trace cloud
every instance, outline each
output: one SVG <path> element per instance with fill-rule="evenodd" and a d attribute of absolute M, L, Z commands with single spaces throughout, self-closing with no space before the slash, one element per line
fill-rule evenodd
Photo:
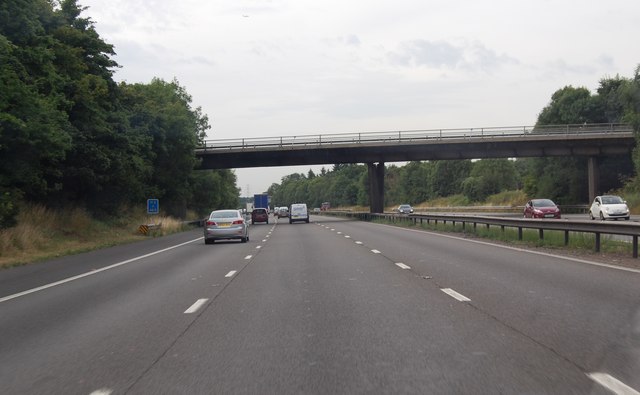
<path fill-rule="evenodd" d="M 462 69 L 470 71 L 478 71 L 491 72 L 506 64 L 518 64 L 519 60 L 505 55 L 500 55 L 477 41 L 470 44 L 455 45 L 445 41 L 418 40 L 401 42 L 398 49 L 387 54 L 387 59 L 392 65 L 404 67 L 423 67 L 439 69 Z"/>

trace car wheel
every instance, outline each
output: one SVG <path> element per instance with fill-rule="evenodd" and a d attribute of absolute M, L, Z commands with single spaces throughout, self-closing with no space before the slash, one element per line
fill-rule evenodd
<path fill-rule="evenodd" d="M 605 220 L 604 216 L 602 212 L 600 212 L 599 217 L 601 221 L 604 221 Z"/>
<path fill-rule="evenodd" d="M 205 239 L 205 244 L 210 245 L 208 244 L 213 244 L 214 242 L 214 240 L 212 239 Z"/>
<path fill-rule="evenodd" d="M 243 237 L 242 239 L 241 237 L 241 242 L 244 243 L 246 243 L 248 239 L 246 238 L 248 237 Z"/>
<path fill-rule="evenodd" d="M 626 219 L 624 220 L 628 220 L 626 221 L 630 220 L 630 217 L 629 216 L 624 218 Z"/>
<path fill-rule="evenodd" d="M 591 220 L 594 220 L 595 218 L 592 212 L 593 211 L 589 211 L 589 216 Z"/>

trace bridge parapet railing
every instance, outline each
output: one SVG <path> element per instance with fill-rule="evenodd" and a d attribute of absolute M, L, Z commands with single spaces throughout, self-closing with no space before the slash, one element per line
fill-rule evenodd
<path fill-rule="evenodd" d="M 206 151 L 211 150 L 264 149 L 283 149 L 314 146 L 319 147 L 339 145 L 364 144 L 404 144 L 432 140 L 459 139 L 481 139 L 510 136 L 553 135 L 563 134 L 567 135 L 628 133 L 634 131 L 628 124 L 603 124 L 550 125 L 538 126 L 492 127 L 458 129 L 440 129 L 370 132 L 360 132 L 273 137 L 207 140 L 199 149 Z"/>

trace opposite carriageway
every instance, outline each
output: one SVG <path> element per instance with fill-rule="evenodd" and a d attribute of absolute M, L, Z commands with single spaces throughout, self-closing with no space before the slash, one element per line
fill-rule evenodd
<path fill-rule="evenodd" d="M 367 163 L 369 170 L 371 212 L 383 212 L 384 163 L 419 160 L 436 160 L 568 156 L 583 156 L 589 158 L 589 192 L 591 200 L 598 192 L 598 157 L 612 155 L 630 154 L 635 144 L 633 129 L 627 124 L 581 124 L 576 125 L 525 126 L 459 129 L 442 129 L 356 133 L 324 134 L 262 138 L 207 140 L 204 145 L 196 150 L 196 156 L 202 159 L 201 169 L 209 169 L 313 165 L 344 163 Z"/>

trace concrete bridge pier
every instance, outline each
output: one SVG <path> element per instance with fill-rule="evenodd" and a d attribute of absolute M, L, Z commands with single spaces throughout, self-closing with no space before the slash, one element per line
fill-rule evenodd
<path fill-rule="evenodd" d="M 589 204 L 590 204 L 600 192 L 599 189 L 599 173 L 598 158 L 594 156 L 588 157 L 588 182 Z"/>
<path fill-rule="evenodd" d="M 379 162 L 378 164 L 372 163 L 367 163 L 369 184 L 369 191 L 370 213 L 384 213 L 384 171 L 385 167 L 383 162 Z"/>

